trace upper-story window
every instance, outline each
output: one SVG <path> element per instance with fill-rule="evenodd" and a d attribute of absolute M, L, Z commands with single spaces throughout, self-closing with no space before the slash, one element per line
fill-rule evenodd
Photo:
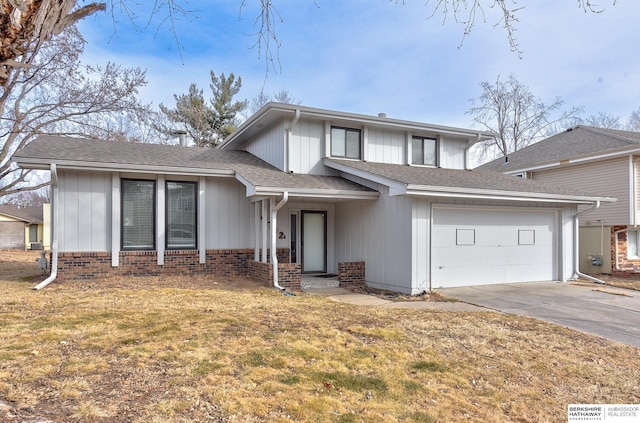
<path fill-rule="evenodd" d="M 334 157 L 339 157 L 355 159 L 361 159 L 361 132 L 359 129 L 355 129 L 338 127 L 331 127 L 331 155 Z"/>
<path fill-rule="evenodd" d="M 430 138 L 414 136 L 411 143 L 412 153 L 412 164 L 421 165 L 428 165 L 437 166 L 437 140 L 433 138 Z"/>

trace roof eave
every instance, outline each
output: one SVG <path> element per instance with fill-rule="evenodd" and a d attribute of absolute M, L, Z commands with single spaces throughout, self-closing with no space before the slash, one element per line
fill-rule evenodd
<path fill-rule="evenodd" d="M 640 153 L 640 146 L 626 146 L 620 148 L 608 150 L 604 153 L 600 152 L 587 154 L 573 157 L 557 161 L 529 164 L 518 167 L 511 168 L 507 171 L 503 171 L 502 173 L 511 175 L 523 172 L 527 172 L 543 170 L 571 164 L 578 164 L 591 161 L 595 161 L 609 159 L 636 153 Z M 495 169 L 495 171 L 500 171 L 499 169 Z"/>
<path fill-rule="evenodd" d="M 234 177 L 234 170 L 222 169 L 191 168 L 167 166 L 145 165 L 126 164 L 99 162 L 67 161 L 61 161 L 45 159 L 26 159 L 19 158 L 14 162 L 19 166 L 26 169 L 43 170 L 49 170 L 51 163 L 56 163 L 58 170 L 73 170 L 96 171 L 114 171 L 132 173 L 156 173 L 205 176 L 219 176 Z"/>
<path fill-rule="evenodd" d="M 408 185 L 405 194 L 408 195 L 429 196 L 450 197 L 476 199 L 507 200 L 516 201 L 545 202 L 561 203 L 584 204 L 591 204 L 599 201 L 608 203 L 617 201 L 617 199 L 610 197 L 599 197 L 545 193 L 503 191 L 499 190 L 444 187 L 439 187 L 415 185 Z"/>

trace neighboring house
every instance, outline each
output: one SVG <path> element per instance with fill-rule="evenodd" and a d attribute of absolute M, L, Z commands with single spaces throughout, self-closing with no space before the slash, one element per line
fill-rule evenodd
<path fill-rule="evenodd" d="M 580 219 L 580 266 L 583 272 L 606 274 L 620 272 L 629 274 L 640 272 L 640 241 L 638 225 L 640 221 L 640 133 L 579 125 L 567 130 L 500 159 L 490 162 L 478 168 L 485 170 L 496 170 L 504 173 L 542 182 L 571 187 L 617 198 L 617 202 L 604 204 Z"/>
<path fill-rule="evenodd" d="M 492 137 L 490 133 L 388 118 L 384 115 L 368 116 L 271 102 L 246 121 L 217 149 L 98 141 L 42 136 L 15 154 L 14 159 L 21 168 L 51 169 L 53 192 L 53 278 L 85 278 L 116 274 L 210 273 L 218 276 L 239 275 L 272 281 L 275 286 L 299 287 L 301 273 L 338 274 L 341 284 L 365 282 L 368 286 L 415 295 L 435 287 L 547 280 L 566 280 L 575 277 L 574 218 L 579 205 L 591 206 L 610 197 L 586 194 L 582 191 L 521 180 L 498 173 L 467 170 L 469 147 Z"/>
<path fill-rule="evenodd" d="M 43 217 L 43 206 L 30 206 L 0 205 L 0 249 L 42 249 L 45 233 Z"/>

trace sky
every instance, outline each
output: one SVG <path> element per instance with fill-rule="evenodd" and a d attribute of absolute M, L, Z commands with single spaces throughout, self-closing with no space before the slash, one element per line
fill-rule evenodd
<path fill-rule="evenodd" d="M 148 84 L 141 92 L 143 102 L 175 106 L 173 95 L 187 93 L 190 83 L 196 83 L 209 99 L 210 70 L 219 75 L 232 73 L 242 78 L 242 89 L 236 98 L 252 100 L 262 89 L 269 96 L 283 89 L 306 106 L 371 115 L 386 113 L 388 117 L 442 125 L 472 128 L 471 100 L 481 95 L 480 83 L 514 75 L 546 104 L 561 98 L 565 108 L 582 107 L 584 117 L 602 112 L 625 119 L 640 106 L 640 1 L 631 0 L 597 0 L 602 13 L 584 13 L 576 0 L 520 0 L 516 35 L 522 54 L 512 52 L 495 10 L 486 7 L 484 17 L 478 16 L 470 34 L 464 38 L 464 27 L 450 15 L 445 21 L 439 10 L 432 17 L 434 0 L 428 3 L 416 0 L 274 0 L 277 10 L 276 33 L 281 45 L 274 51 L 279 61 L 273 66 L 265 62 L 264 51 L 257 50 L 255 21 L 261 2 L 254 0 L 224 0 L 189 0 L 181 3 L 191 14 L 177 15 L 171 27 L 162 11 L 149 23 L 150 5 L 138 6 L 131 0 L 127 3 L 135 8 L 133 21 L 119 10 L 113 15 L 101 12 L 84 19 L 79 27 L 87 42 L 84 58 L 86 64 L 103 64 L 109 61 L 126 66 L 146 69 Z"/>

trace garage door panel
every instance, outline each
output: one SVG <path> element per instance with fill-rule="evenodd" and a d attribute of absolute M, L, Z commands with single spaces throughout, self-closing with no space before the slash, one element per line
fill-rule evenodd
<path fill-rule="evenodd" d="M 551 210 L 509 209 L 483 209 L 434 207 L 432 241 L 432 287 L 443 287 L 548 280 L 555 280 L 556 222 L 556 212 Z"/>

